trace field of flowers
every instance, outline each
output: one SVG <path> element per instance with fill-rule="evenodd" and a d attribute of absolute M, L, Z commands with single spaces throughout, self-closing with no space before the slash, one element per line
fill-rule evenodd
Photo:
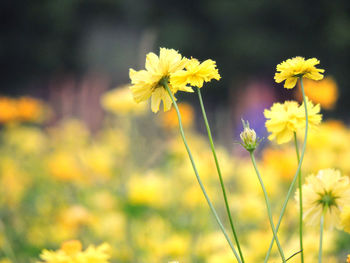
<path fill-rule="evenodd" d="M 135 103 L 128 86 L 116 88 L 104 94 L 101 99 L 101 104 L 106 113 L 102 128 L 93 133 L 79 119 L 65 119 L 53 125 L 47 125 L 45 121 L 51 117 L 50 107 L 43 102 L 32 98 L 0 98 L 0 257 L 0 262 L 97 262 L 167 262 L 171 261 L 221 263 L 234 261 L 232 252 L 213 217 L 197 182 L 180 135 L 177 116 L 174 108 L 153 115 L 147 102 Z M 227 193 L 228 202 L 239 239 L 245 262 L 263 262 L 273 235 L 271 231 L 263 194 L 247 151 L 233 140 L 225 145 L 216 144 L 216 151 Z M 309 174 L 317 174 L 320 169 L 338 169 L 343 177 L 350 175 L 350 128 L 340 120 L 322 119 L 317 112 L 317 103 L 321 103 L 321 112 L 335 104 L 334 81 L 327 77 L 318 84 L 305 82 L 307 95 L 315 104 L 310 106 L 316 127 L 310 130 L 302 167 L 303 183 Z M 277 143 L 266 138 L 257 155 L 257 163 L 268 193 L 274 222 L 277 222 L 286 194 L 298 166 L 294 145 L 289 135 L 277 137 Z M 185 133 L 201 178 L 212 201 L 229 234 L 229 222 L 212 152 L 206 135 L 198 131 L 196 123 L 203 120 L 199 112 L 195 112 L 196 108 L 186 103 L 178 102 Z M 325 227 L 323 242 L 323 261 L 328 263 L 345 262 L 350 250 L 350 208 L 345 206 L 336 229 Z M 299 212 L 298 195 L 295 186 L 279 231 L 278 236 L 287 258 L 299 252 Z M 308 263 L 317 262 L 319 250 L 319 224 L 306 217 L 304 221 L 304 260 Z M 276 245 L 274 245 L 269 262 L 282 262 Z M 81 258 L 74 261 L 66 260 L 66 255 L 81 253 Z M 272 118 L 274 107 L 264 112 L 267 119 Z M 301 262 L 298 253 L 287 262 Z M 318 97 L 313 90 L 318 87 L 325 92 Z M 301 129 L 296 135 L 302 143 L 304 133 Z M 157 104 L 152 101 L 152 110 L 157 112 Z M 57 259 L 49 261 L 53 252 Z"/>

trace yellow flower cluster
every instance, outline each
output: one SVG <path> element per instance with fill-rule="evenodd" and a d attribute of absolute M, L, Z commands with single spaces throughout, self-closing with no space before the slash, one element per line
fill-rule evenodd
<path fill-rule="evenodd" d="M 300 106 L 297 102 L 293 101 L 287 101 L 283 103 L 274 103 L 270 110 L 265 109 L 264 115 L 267 120 L 265 124 L 267 131 L 271 133 L 268 138 L 272 140 L 276 139 L 277 143 L 281 144 L 289 142 L 293 137 L 294 133 L 304 128 L 306 123 L 305 118 L 304 103 Z M 322 118 L 322 114 L 319 114 L 320 110 L 319 104 L 315 105 L 307 99 L 308 119 L 309 125 L 312 130 L 321 122 Z"/>
<path fill-rule="evenodd" d="M 318 69 L 314 66 L 321 62 L 315 58 L 305 60 L 305 58 L 299 56 L 291 59 L 288 59 L 277 65 L 276 71 L 279 71 L 275 74 L 274 78 L 277 83 L 281 83 L 281 82 L 285 81 L 284 87 L 288 89 L 294 88 L 297 82 L 298 78 L 302 77 L 314 80 L 321 80 L 323 77 L 322 73 L 325 71 L 322 69 Z"/>
<path fill-rule="evenodd" d="M 325 225 L 329 228 L 335 227 L 340 228 L 340 215 L 344 206 L 350 203 L 350 180 L 348 176 L 342 176 L 340 171 L 332 169 L 320 170 L 316 175 L 309 175 L 306 179 L 306 183 L 302 186 L 303 194 L 303 206 L 304 212 L 303 219 L 310 225 L 319 224 L 322 213 L 325 213 Z M 299 191 L 296 191 L 295 198 L 299 204 Z"/>
<path fill-rule="evenodd" d="M 110 256 L 110 246 L 106 243 L 103 244 L 97 247 L 90 245 L 87 249 L 83 251 L 81 242 L 76 240 L 72 240 L 63 243 L 60 249 L 56 251 L 51 251 L 44 249 L 40 256 L 43 261 L 47 263 L 92 263 L 90 262 L 97 263 L 108 263 Z"/>
<path fill-rule="evenodd" d="M 168 111 L 171 107 L 172 101 L 164 85 L 164 81 L 168 86 L 170 90 L 174 95 L 178 91 L 193 92 L 192 88 L 188 84 L 198 87 L 202 87 L 204 81 L 206 82 L 215 79 L 219 80 L 220 76 L 216 67 L 216 63 L 211 60 L 207 60 L 202 63 L 195 59 L 188 59 L 184 57 L 174 49 L 160 48 L 159 56 L 151 52 L 147 54 L 145 66 L 146 70 L 137 71 L 130 69 L 129 74 L 132 85 L 130 89 L 136 102 L 140 102 L 148 100 L 151 96 L 151 107 L 153 112 L 158 112 L 160 103 L 163 102 L 164 111 Z"/>
<path fill-rule="evenodd" d="M 0 97 L 0 123 L 4 123 L 16 121 L 17 122 L 37 122 L 42 120 L 45 115 L 46 106 L 40 101 L 36 99 L 28 97 L 23 97 L 16 99 L 11 98 L 7 97 Z"/>

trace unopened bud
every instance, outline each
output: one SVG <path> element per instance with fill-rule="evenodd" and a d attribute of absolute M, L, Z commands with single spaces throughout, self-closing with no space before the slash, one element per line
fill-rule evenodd
<path fill-rule="evenodd" d="M 254 151 L 260 142 L 261 141 L 257 138 L 256 133 L 254 130 L 249 127 L 249 122 L 247 121 L 245 122 L 242 118 L 243 128 L 244 128 L 242 132 L 240 134 L 241 141 L 241 145 L 247 150 L 250 152 Z"/>

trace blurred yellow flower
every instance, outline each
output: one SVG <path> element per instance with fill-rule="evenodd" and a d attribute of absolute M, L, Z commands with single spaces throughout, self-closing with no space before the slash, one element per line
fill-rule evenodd
<path fill-rule="evenodd" d="M 0 97 L 0 123 L 4 123 L 15 120 L 17 117 L 17 111 L 15 103 L 15 100 L 7 97 Z"/>
<path fill-rule="evenodd" d="M 327 77 L 320 81 L 316 81 L 308 79 L 304 79 L 305 94 L 313 101 L 320 104 L 322 108 L 327 109 L 333 109 L 338 98 L 338 90 L 337 85 L 335 81 L 332 77 Z M 297 91 L 297 98 L 302 99 L 300 84 Z"/>
<path fill-rule="evenodd" d="M 142 176 L 137 175 L 131 176 L 127 184 L 128 195 L 129 199 L 132 204 L 142 205 L 146 205 L 158 207 L 162 207 L 166 203 L 168 198 L 167 191 L 167 180 L 163 177 L 150 172 L 151 173 L 146 174 Z"/>
<path fill-rule="evenodd" d="M 265 148 L 262 153 L 262 160 L 263 164 L 265 167 L 269 167 L 274 173 L 276 175 L 288 182 L 292 179 L 293 175 L 292 171 L 297 168 L 296 167 L 297 163 L 296 162 L 295 150 L 291 148 L 276 149 L 266 148 Z M 295 156 L 295 158 L 291 158 L 291 157 Z"/>
<path fill-rule="evenodd" d="M 344 231 L 350 233 L 350 203 L 343 208 L 343 210 L 340 215 L 341 221 L 341 225 Z"/>
<path fill-rule="evenodd" d="M 113 156 L 111 150 L 106 146 L 96 144 L 92 146 L 82 150 L 79 158 L 81 162 L 84 166 L 88 172 L 90 172 L 93 177 L 97 179 L 106 179 L 110 178 L 111 174 L 111 170 L 114 162 Z"/>
<path fill-rule="evenodd" d="M 168 257 L 177 257 L 177 258 L 185 256 L 189 251 L 190 243 L 190 239 L 188 235 L 173 234 L 163 242 L 161 248 L 164 254 Z"/>
<path fill-rule="evenodd" d="M 196 87 L 201 88 L 204 82 L 208 82 L 213 79 L 220 80 L 220 76 L 216 67 L 216 62 L 210 59 L 204 61 L 204 62 L 200 63 L 197 59 L 191 58 L 191 60 L 186 64 L 185 69 L 187 70 L 180 70 L 171 75 L 170 81 L 173 85 L 180 86 L 189 84 Z"/>
<path fill-rule="evenodd" d="M 283 104 L 279 103 L 274 103 L 270 110 L 264 109 L 264 115 L 267 120 L 265 124 L 267 131 L 271 133 L 268 138 L 272 140 L 276 139 L 277 143 L 280 144 L 288 142 L 293 138 L 295 132 L 305 127 L 305 114 L 303 105 L 299 106 L 297 102 L 293 101 L 285 101 Z M 312 102 L 307 99 L 307 103 L 309 123 L 309 128 L 314 129 L 321 121 L 323 115 L 319 114 L 320 108 L 319 104 L 314 106 Z"/>
<path fill-rule="evenodd" d="M 322 73 L 325 71 L 322 69 L 318 69 L 314 66 L 321 62 L 315 58 L 305 60 L 305 58 L 299 56 L 291 59 L 288 59 L 277 65 L 276 72 L 274 78 L 277 83 L 285 82 L 284 87 L 288 89 L 294 88 L 296 84 L 299 77 L 302 77 L 314 80 L 321 80 L 323 77 Z"/>
<path fill-rule="evenodd" d="M 60 180 L 67 181 L 75 180 L 78 179 L 82 178 L 83 174 L 80 167 L 78 160 L 79 159 L 70 152 L 66 151 L 55 151 L 48 159 L 48 163 L 47 163 L 50 174 L 54 177 Z"/>
<path fill-rule="evenodd" d="M 16 99 L 5 97 L 0 97 L 0 123 L 3 123 L 17 121 L 22 122 L 20 121 L 27 122 L 39 122 L 43 120 L 45 116 L 48 109 L 41 101 L 33 98 L 27 97 L 23 97 Z"/>
<path fill-rule="evenodd" d="M 43 250 L 40 256 L 43 262 L 50 263 L 92 263 L 90 262 L 97 263 L 108 263 L 110 256 L 110 247 L 106 242 L 97 247 L 90 245 L 87 249 L 83 251 L 81 242 L 76 240 L 72 240 L 63 243 L 60 249 L 56 251 Z"/>
<path fill-rule="evenodd" d="M 159 56 L 151 52 L 147 54 L 145 66 L 146 70 L 136 71 L 130 68 L 129 74 L 132 85 L 130 88 L 132 92 L 135 101 L 139 103 L 139 102 L 147 100 L 151 97 L 151 107 L 153 112 L 158 112 L 161 101 L 163 102 L 164 111 L 170 110 L 172 102 L 167 91 L 160 82 L 163 81 L 167 81 L 170 91 L 174 94 L 179 90 L 188 92 L 192 92 L 191 88 L 184 85 L 175 85 L 168 82 L 172 74 L 179 70 L 182 70 L 185 66 L 188 60 L 175 50 L 173 49 L 160 48 L 160 52 Z"/>
<path fill-rule="evenodd" d="M 86 224 L 90 221 L 91 221 L 90 216 L 91 218 L 90 214 L 86 208 L 80 205 L 74 205 L 62 211 L 62 212 L 60 216 L 60 220 L 63 225 L 68 228 L 75 229 L 81 225 Z"/>
<path fill-rule="evenodd" d="M 181 117 L 182 123 L 184 127 L 188 127 L 192 126 L 194 119 L 194 110 L 193 108 L 190 104 L 186 103 L 178 103 L 178 107 L 181 114 Z M 178 123 L 178 118 L 175 109 L 171 109 L 171 110 L 165 113 L 161 116 L 161 124 L 164 128 L 169 129 L 173 129 L 178 128 L 179 124 Z"/>
<path fill-rule="evenodd" d="M 319 171 L 316 176 L 312 174 L 306 178 L 306 182 L 303 186 L 303 204 L 304 214 L 303 218 L 308 225 L 317 225 L 320 221 L 322 213 L 325 212 L 325 222 L 326 228 L 340 227 L 340 214 L 342 209 L 345 205 L 350 203 L 350 181 L 348 176 L 341 176 L 340 171 L 333 169 L 325 169 Z M 294 196 L 298 204 L 299 202 L 299 188 Z"/>
<path fill-rule="evenodd" d="M 350 253 L 347 257 L 347 263 L 350 263 Z"/>
<path fill-rule="evenodd" d="M 104 110 L 117 115 L 138 114 L 142 114 L 146 108 L 146 103 L 142 102 L 140 103 L 136 103 L 132 96 L 130 92 L 130 85 L 125 85 L 120 87 L 113 89 L 103 94 L 101 98 L 101 104 Z"/>
<path fill-rule="evenodd" d="M 17 118 L 22 121 L 41 121 L 44 116 L 44 105 L 38 100 L 28 97 L 22 97 L 17 100 Z"/>

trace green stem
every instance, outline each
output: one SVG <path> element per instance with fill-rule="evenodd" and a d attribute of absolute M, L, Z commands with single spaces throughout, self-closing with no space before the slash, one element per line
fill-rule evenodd
<path fill-rule="evenodd" d="M 10 259 L 12 263 L 18 262 L 17 261 L 13 248 L 12 250 L 11 242 L 10 244 L 8 237 L 7 239 L 7 234 L 5 229 L 4 226 L 3 222 L 0 218 L 0 228 L 2 232 L 4 240 L 2 248 L 3 251 L 5 256 L 9 259 Z"/>
<path fill-rule="evenodd" d="M 257 175 L 264 194 L 265 201 L 267 209 L 269 219 L 271 228 L 273 233 L 274 238 L 278 247 L 279 251 L 280 254 L 283 262 L 287 262 L 286 261 L 281 245 L 277 236 L 277 234 L 273 221 L 270 205 L 266 189 L 265 188 L 263 181 L 261 177 L 258 169 L 256 163 L 253 151 L 250 151 L 250 157 Z"/>
<path fill-rule="evenodd" d="M 217 213 L 212 203 L 211 202 L 209 197 L 201 180 L 199 175 L 193 158 L 185 137 L 182 124 L 181 117 L 177 104 L 172 93 L 169 88 L 166 80 L 165 80 L 160 83 L 164 86 L 168 93 L 171 99 L 176 111 L 179 123 L 180 133 L 191 162 L 196 178 L 204 195 L 209 206 L 220 228 L 223 233 L 233 252 L 236 258 L 239 263 L 243 263 L 242 262 L 233 245 L 220 219 L 219 218 Z"/>
<path fill-rule="evenodd" d="M 239 242 L 237 234 L 235 230 L 227 198 L 226 191 L 223 180 L 222 176 L 221 171 L 216 153 L 210 127 L 207 118 L 205 109 L 200 90 L 200 88 L 197 88 L 197 91 L 204 120 L 206 127 L 207 132 L 210 143 L 210 145 L 215 162 L 217 170 L 224 199 L 225 203 L 226 211 L 227 212 L 230 224 L 233 234 L 242 262 L 243 263 L 245 262 L 243 256 Z"/>
<path fill-rule="evenodd" d="M 304 262 L 303 245 L 303 215 L 302 188 L 302 179 L 301 170 L 299 170 L 298 178 L 299 190 L 299 212 L 300 210 L 299 217 L 299 233 L 300 245 L 300 249 L 301 253 L 300 254 L 302 263 Z M 297 159 L 298 164 L 300 161 L 300 157 L 298 144 L 296 132 L 294 132 L 294 139 Z"/>
<path fill-rule="evenodd" d="M 285 200 L 282 209 L 278 222 L 276 226 L 277 233 L 286 209 L 286 207 L 290 198 L 297 179 L 298 177 L 299 172 L 301 169 L 302 163 L 303 161 L 306 148 L 307 137 L 308 133 L 308 116 L 307 105 L 302 78 L 301 76 L 299 79 L 300 80 L 303 99 L 305 112 L 305 120 L 306 122 L 304 140 L 301 153 L 300 159 L 297 170 L 293 178 L 292 182 L 290 186 Z M 270 244 L 267 254 L 265 258 L 264 263 L 266 263 L 270 255 L 272 248 L 274 240 L 274 237 L 273 237 Z"/>
<path fill-rule="evenodd" d="M 319 248 L 318 263 L 322 263 L 322 252 L 323 238 L 324 222 L 325 210 L 324 210 L 321 217 L 320 224 L 320 235 Z"/>

